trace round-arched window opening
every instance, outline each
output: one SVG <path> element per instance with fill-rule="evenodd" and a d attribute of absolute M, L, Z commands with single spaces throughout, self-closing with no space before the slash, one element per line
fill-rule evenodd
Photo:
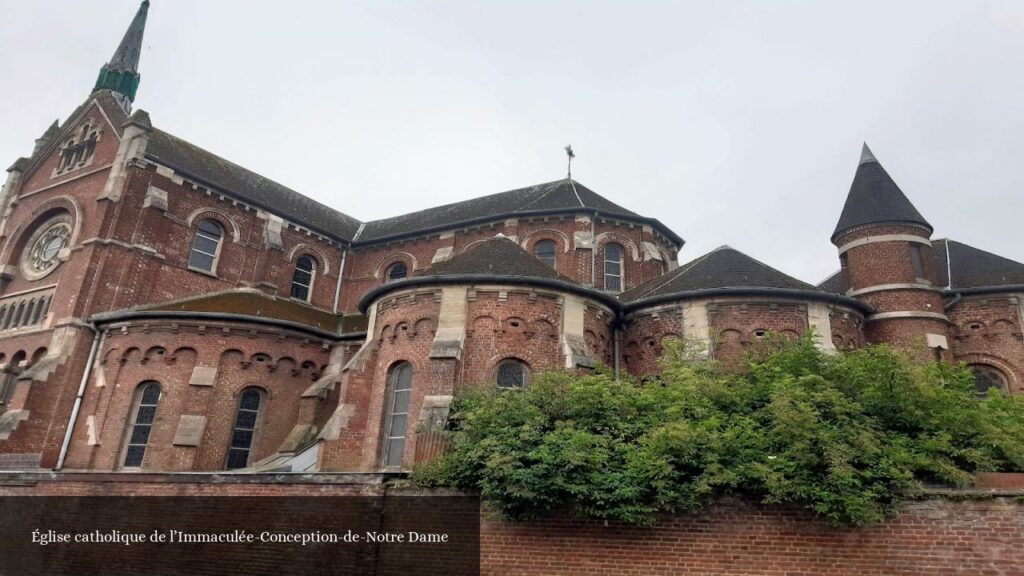
<path fill-rule="evenodd" d="M 72 232 L 70 217 L 63 215 L 51 219 L 41 225 L 29 239 L 25 246 L 21 260 L 21 270 L 25 278 L 29 280 L 38 280 L 48 275 L 60 265 L 60 252 L 70 244 Z"/>
<path fill-rule="evenodd" d="M 978 396 L 986 396 L 989 389 L 996 388 L 1004 392 L 1008 390 L 1006 379 L 1001 371 L 993 367 L 985 365 L 971 365 L 969 367 L 974 377 L 975 386 Z"/>
<path fill-rule="evenodd" d="M 529 370 L 526 364 L 521 361 L 514 359 L 509 359 L 501 362 L 498 367 L 496 377 L 496 384 L 499 389 L 522 389 L 528 384 L 529 374 Z"/>
<path fill-rule="evenodd" d="M 386 279 L 389 282 L 407 278 L 407 270 L 406 265 L 400 261 L 394 263 L 387 268 Z"/>

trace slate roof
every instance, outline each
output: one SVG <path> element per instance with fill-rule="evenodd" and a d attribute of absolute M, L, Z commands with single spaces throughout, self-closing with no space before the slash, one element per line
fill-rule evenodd
<path fill-rule="evenodd" d="M 355 237 L 361 223 L 356 219 L 335 210 L 286 187 L 161 130 L 152 129 L 145 156 L 202 183 L 221 189 L 255 205 L 286 217 L 290 220 L 314 230 L 340 239 L 349 240 Z"/>
<path fill-rule="evenodd" d="M 1003 286 L 1024 285 L 1024 264 L 978 249 L 962 243 L 946 239 L 932 241 L 940 284 L 944 286 L 950 285 L 947 270 L 951 270 L 952 281 L 951 290 Z M 949 257 L 947 268 L 947 252 Z"/>
<path fill-rule="evenodd" d="M 141 307 L 143 311 L 176 311 L 226 313 L 285 320 L 329 331 L 337 331 L 342 318 L 321 310 L 281 298 L 276 298 L 260 293 L 245 291 L 234 291 L 216 294 L 204 295 L 180 301 Z"/>
<path fill-rule="evenodd" d="M 860 225 L 890 222 L 902 222 L 922 225 L 932 230 L 931 226 L 917 210 L 871 152 L 865 143 L 862 156 L 841 215 L 832 237 L 833 241 L 841 232 Z"/>
<path fill-rule="evenodd" d="M 500 235 L 472 246 L 469 250 L 446 261 L 435 264 L 417 276 L 445 276 L 486 275 L 557 280 L 564 282 L 575 283 L 570 279 L 562 275 L 507 237 Z"/>
<path fill-rule="evenodd" d="M 699 290 L 738 288 L 765 288 L 788 289 L 818 292 L 816 287 L 785 274 L 728 246 L 722 246 L 660 277 L 647 282 L 623 293 L 619 297 L 622 301 L 631 302 L 643 299 Z"/>
<path fill-rule="evenodd" d="M 840 294 L 843 293 L 842 288 L 842 270 L 837 270 L 837 271 L 817 285 L 817 289 L 836 294 Z"/>
<path fill-rule="evenodd" d="M 357 238 L 358 242 L 367 242 L 390 237 L 416 233 L 424 230 L 449 228 L 459 224 L 505 216 L 511 217 L 528 215 L 532 213 L 566 211 L 581 208 L 596 210 L 611 216 L 623 216 L 633 220 L 650 221 L 669 237 L 676 240 L 676 235 L 656 221 L 641 216 L 605 198 L 578 182 L 564 179 L 533 186 L 508 191 L 427 209 L 395 217 L 368 222 Z"/>

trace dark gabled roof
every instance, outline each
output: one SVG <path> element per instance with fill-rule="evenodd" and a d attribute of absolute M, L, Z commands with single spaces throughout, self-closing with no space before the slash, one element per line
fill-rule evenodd
<path fill-rule="evenodd" d="M 820 292 L 816 287 L 787 275 L 764 264 L 728 246 L 723 246 L 682 266 L 676 270 L 622 293 L 619 297 L 623 302 L 630 302 L 701 290 L 739 288 L 763 288 Z"/>
<path fill-rule="evenodd" d="M 361 243 L 417 233 L 429 230 L 439 230 L 504 216 L 512 217 L 543 213 L 566 212 L 581 208 L 587 211 L 596 211 L 609 216 L 620 216 L 630 220 L 647 222 L 671 239 L 681 244 L 682 240 L 656 220 L 643 217 L 599 195 L 578 182 L 566 179 L 494 194 L 385 219 L 368 222 L 356 240 Z"/>
<path fill-rule="evenodd" d="M 827 278 L 818 284 L 817 289 L 836 294 L 843 294 L 842 285 L 842 271 L 838 270 Z"/>
<path fill-rule="evenodd" d="M 435 264 L 418 275 L 427 277 L 487 275 L 524 278 L 535 278 L 573 282 L 570 278 L 561 275 L 507 237 L 500 235 L 473 246 L 468 250 L 446 261 Z"/>
<path fill-rule="evenodd" d="M 354 238 L 360 226 L 359 221 L 309 198 L 293 190 L 226 160 L 214 154 L 158 129 L 153 129 L 146 150 L 146 156 L 156 162 L 169 167 L 198 182 L 222 190 L 259 207 L 283 216 L 296 223 L 332 237 L 348 241 Z"/>
<path fill-rule="evenodd" d="M 273 297 L 259 292 L 243 291 L 232 291 L 222 293 L 203 295 L 179 301 L 140 307 L 139 311 L 172 311 L 225 313 L 256 317 L 271 318 L 293 322 L 328 331 L 337 331 L 339 327 L 340 317 L 321 310 L 286 299 Z"/>
<path fill-rule="evenodd" d="M 958 290 L 1005 286 L 1024 286 L 1024 264 L 951 240 L 934 240 L 932 244 L 940 283 L 954 291 Z M 948 280 L 951 274 L 953 283 Z"/>
<path fill-rule="evenodd" d="M 932 231 L 931 226 L 917 210 L 871 152 L 865 143 L 863 149 L 861 159 L 840 218 L 832 236 L 833 241 L 843 232 L 852 228 L 869 224 L 892 223 L 908 223 L 921 225 Z"/>

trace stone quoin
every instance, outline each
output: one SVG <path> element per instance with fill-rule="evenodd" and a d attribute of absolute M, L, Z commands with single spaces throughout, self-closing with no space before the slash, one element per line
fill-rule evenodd
<path fill-rule="evenodd" d="M 442 434 L 454 396 L 465 386 L 524 387 L 542 370 L 590 371 L 600 364 L 641 379 L 655 375 L 666 340 L 684 339 L 708 356 L 729 362 L 769 332 L 795 337 L 813 328 L 821 348 L 831 351 L 884 341 L 930 358 L 970 364 L 980 389 L 996 386 L 1012 394 L 1024 393 L 1024 265 L 949 239 L 933 239 L 933 229 L 865 144 L 832 239 L 840 271 L 816 286 L 789 276 L 727 245 L 678 266 L 683 239 L 657 219 L 641 215 L 568 178 L 375 221 L 361 221 L 166 132 L 134 103 L 140 83 L 139 61 L 149 2 L 143 2 L 110 61 L 102 66 L 94 90 L 65 119 L 46 128 L 28 155 L 12 163 L 0 199 L 0 469 L 112 472 L 402 472 L 444 450 Z"/>

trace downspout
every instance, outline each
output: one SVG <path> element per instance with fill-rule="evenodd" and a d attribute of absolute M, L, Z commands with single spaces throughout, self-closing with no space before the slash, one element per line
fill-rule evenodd
<path fill-rule="evenodd" d="M 613 355 L 614 377 L 617 383 L 619 381 L 620 375 L 620 340 L 621 332 L 619 326 L 617 325 L 613 328 Z"/>
<path fill-rule="evenodd" d="M 342 250 L 343 251 L 338 273 L 338 278 L 334 300 L 333 307 L 332 309 L 334 314 L 338 314 L 338 309 L 341 289 L 342 285 L 342 279 L 345 267 L 348 248 Z"/>
<path fill-rule="evenodd" d="M 944 305 L 944 311 L 948 311 L 960 301 L 963 297 L 961 293 L 957 292 L 952 300 Z"/>
<path fill-rule="evenodd" d="M 105 338 L 105 334 L 101 334 L 97 339 L 98 330 L 92 322 L 87 325 L 92 333 L 92 343 L 86 366 L 78 389 L 73 408 L 60 451 L 57 463 L 54 470 L 61 470 L 63 466 L 69 447 L 88 381 L 91 376 L 92 369 L 95 357 L 97 352 Z"/>
<path fill-rule="evenodd" d="M 591 219 L 591 239 L 592 247 L 591 254 L 592 252 L 591 272 L 592 270 L 591 286 L 595 289 L 597 289 L 596 282 L 596 254 L 598 249 L 596 241 L 596 223 L 595 223 L 598 213 L 595 211 Z"/>

